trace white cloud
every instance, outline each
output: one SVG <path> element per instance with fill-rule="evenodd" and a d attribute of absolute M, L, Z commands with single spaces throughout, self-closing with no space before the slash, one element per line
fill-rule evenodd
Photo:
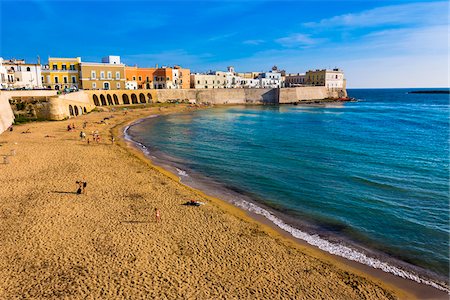
<path fill-rule="evenodd" d="M 250 45 L 259 45 L 265 43 L 265 41 L 264 40 L 256 39 L 254 40 L 247 40 L 243 41 L 243 44 Z"/>
<path fill-rule="evenodd" d="M 358 28 L 364 28 L 391 25 L 412 25 L 416 26 L 421 25 L 444 24 L 448 24 L 448 2 L 431 2 L 429 3 L 417 3 L 380 7 L 356 13 L 345 14 L 322 20 L 318 22 L 314 22 L 304 23 L 303 25 L 312 29 L 329 29 L 346 27 L 351 29 Z"/>
<path fill-rule="evenodd" d="M 275 41 L 283 46 L 288 47 L 308 47 L 321 43 L 325 41 L 325 39 L 319 38 L 313 38 L 309 35 L 307 34 L 297 33 L 288 36 L 276 39 Z"/>

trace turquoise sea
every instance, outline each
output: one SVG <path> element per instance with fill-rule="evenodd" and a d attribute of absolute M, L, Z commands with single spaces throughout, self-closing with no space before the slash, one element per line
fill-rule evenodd
<path fill-rule="evenodd" d="M 401 276 L 429 284 L 449 286 L 449 96 L 444 94 L 407 94 L 412 89 L 351 89 L 348 96 L 358 98 L 359 102 L 310 106 L 238 106 L 200 110 L 190 113 L 156 117 L 143 120 L 127 129 L 127 136 L 134 141 L 156 162 L 173 169 L 185 183 L 211 191 L 215 190 L 236 205 L 255 213 L 263 215 L 276 225 L 296 236 L 328 252 L 343 256 Z"/>

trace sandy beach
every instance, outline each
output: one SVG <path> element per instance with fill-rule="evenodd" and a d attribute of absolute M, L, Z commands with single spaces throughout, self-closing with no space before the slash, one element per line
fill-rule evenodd
<path fill-rule="evenodd" d="M 243 212 L 220 200 L 212 198 L 179 183 L 176 177 L 153 165 L 138 151 L 128 146 L 120 137 L 123 127 L 134 120 L 153 114 L 161 114 L 193 109 L 185 106 L 139 108 L 129 112 L 95 112 L 67 121 L 24 124 L 0 135 L 0 279 L 0 299 L 32 299 L 53 298 L 88 299 L 365 299 L 409 299 L 413 296 L 373 277 L 304 245 L 296 243 L 263 224 L 254 221 Z M 78 195 L 76 181 L 87 181 L 86 194 Z M 199 207 L 181 205 L 191 199 L 207 203 Z M 85 130 L 91 143 L 80 140 L 80 130 Z M 98 130 L 101 139 L 99 143 L 92 141 L 92 132 Z M 159 209 L 161 216 L 160 223 L 155 219 L 155 208 Z M 73 123 L 76 129 L 68 132 L 67 125 Z M 8 164 L 3 163 L 3 155 L 8 155 Z M 111 140 L 111 133 L 117 138 L 114 144 Z M 106 125 L 99 122 L 106 117 Z M 87 127 L 82 129 L 83 122 L 87 122 Z"/>

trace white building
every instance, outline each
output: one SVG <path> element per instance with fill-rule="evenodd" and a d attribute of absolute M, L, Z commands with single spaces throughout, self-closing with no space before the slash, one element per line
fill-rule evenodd
<path fill-rule="evenodd" d="M 137 81 L 126 81 L 125 84 L 125 89 L 132 90 L 136 90 L 138 87 Z"/>
<path fill-rule="evenodd" d="M 196 74 L 191 74 L 191 88 L 206 88 L 204 89 L 210 88 L 214 89 L 221 88 L 241 88 L 241 82 L 242 78 L 238 76 L 234 71 L 234 68 L 230 66 L 227 69 L 227 71 L 210 71 L 206 74 L 194 73 Z"/>
<path fill-rule="evenodd" d="M 3 64 L 3 58 L 0 57 L 0 89 L 6 89 L 10 80 L 7 69 L 6 68 Z M 13 81 L 12 79 L 11 81 Z"/>
<path fill-rule="evenodd" d="M 110 56 L 112 55 L 104 57 L 102 59 L 102 63 L 115 64 L 121 65 L 119 64 L 121 64 L 120 57 L 121 56 Z"/>
<path fill-rule="evenodd" d="M 284 83 L 282 79 L 282 74 L 278 70 L 276 66 L 274 66 L 270 72 L 264 72 L 259 74 L 257 78 L 258 80 L 259 78 L 259 88 L 280 88 L 284 86 Z"/>
<path fill-rule="evenodd" d="M 20 60 L 12 59 L 10 60 L 3 60 L 3 67 L 6 68 L 8 85 L 9 88 L 25 88 L 27 89 L 42 88 L 41 64 L 26 64 L 24 59 Z"/>

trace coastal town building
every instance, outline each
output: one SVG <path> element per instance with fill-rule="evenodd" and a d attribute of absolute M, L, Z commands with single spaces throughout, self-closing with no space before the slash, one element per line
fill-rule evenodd
<path fill-rule="evenodd" d="M 8 84 L 10 80 L 7 69 L 6 68 L 3 64 L 3 58 L 0 57 L 0 89 L 4 89 L 8 88 Z"/>
<path fill-rule="evenodd" d="M 280 88 L 284 86 L 284 82 L 282 80 L 282 76 L 281 72 L 279 72 L 277 67 L 275 65 L 270 72 L 263 72 L 258 75 L 257 79 L 259 79 L 259 88 Z"/>
<path fill-rule="evenodd" d="M 296 87 L 305 86 L 306 82 L 306 74 L 304 73 L 286 73 L 284 77 L 284 82 L 285 82 L 284 86 L 287 87 Z"/>
<path fill-rule="evenodd" d="M 140 68 L 136 66 L 125 66 L 126 85 L 126 89 L 181 89 L 190 87 L 190 69 L 184 69 L 179 66 L 170 67 Z"/>
<path fill-rule="evenodd" d="M 190 80 L 191 82 L 190 73 L 190 69 L 185 69 L 178 66 L 174 66 L 173 68 L 167 67 L 157 68 L 154 75 L 154 89 L 186 89 L 190 88 Z"/>
<path fill-rule="evenodd" d="M 110 90 L 125 89 L 125 65 L 121 63 L 119 56 L 109 56 L 102 59 L 103 63 L 85 62 L 80 62 L 80 78 L 81 88 L 85 90 Z"/>
<path fill-rule="evenodd" d="M 3 60 L 2 58 L 2 68 L 4 68 L 3 75 L 6 70 L 5 82 L 6 88 L 11 88 L 20 89 L 18 88 L 31 89 L 42 88 L 41 66 L 40 63 L 34 64 L 27 63 L 22 59 L 17 59 Z"/>
<path fill-rule="evenodd" d="M 312 71 L 312 70 L 306 72 L 306 84 L 314 86 L 324 86 L 330 89 L 340 89 L 345 87 L 345 80 L 343 70 L 336 68 L 331 70 L 325 69 Z"/>
<path fill-rule="evenodd" d="M 191 88 L 197 88 L 204 89 L 213 88 L 211 89 L 220 88 L 241 88 L 241 77 L 237 76 L 235 72 L 233 67 L 229 66 L 226 71 L 210 71 L 205 74 L 199 73 L 191 74 Z"/>
<path fill-rule="evenodd" d="M 79 78 L 80 71 L 81 57 L 69 58 L 56 58 L 48 57 L 48 64 L 42 67 L 42 80 L 44 87 L 51 89 L 59 90 L 68 89 L 80 89 L 80 76 Z"/>

